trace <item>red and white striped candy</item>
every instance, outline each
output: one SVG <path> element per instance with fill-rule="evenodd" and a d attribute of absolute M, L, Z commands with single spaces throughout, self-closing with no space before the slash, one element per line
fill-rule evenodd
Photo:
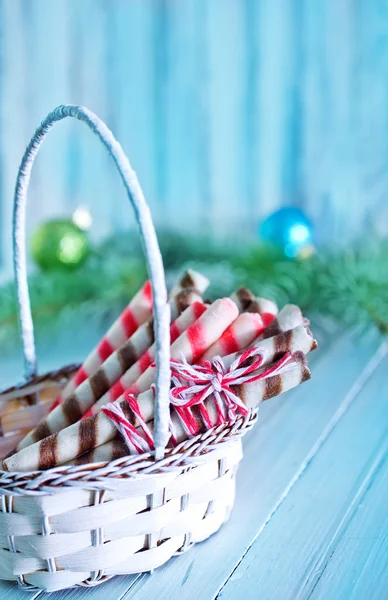
<path fill-rule="evenodd" d="M 294 328 L 304 323 L 304 319 L 300 308 L 295 305 L 289 304 L 284 306 L 277 316 L 271 322 L 265 329 L 255 342 L 264 339 L 278 335 L 278 334 Z"/>
<path fill-rule="evenodd" d="M 135 364 L 131 366 L 121 378 L 114 384 L 110 390 L 95 403 L 85 415 L 87 417 L 97 413 L 103 405 L 115 400 L 124 394 L 125 390 L 129 388 L 150 366 L 154 362 L 155 352 L 155 344 L 153 344 L 140 358 Z M 195 302 L 184 311 L 172 324 L 170 328 L 171 344 L 192 324 L 205 312 L 207 308 L 203 303 Z"/>
<path fill-rule="evenodd" d="M 183 333 L 179 337 L 171 346 L 171 358 L 179 360 L 183 357 L 190 363 L 196 362 L 209 347 L 220 338 L 223 333 L 238 316 L 238 309 L 235 303 L 229 298 L 224 298 L 215 301 L 198 320 L 194 323 Z M 155 376 L 155 368 L 149 367 L 140 377 L 127 391 L 132 394 L 136 395 L 143 391 L 147 390 L 154 382 Z"/>
<path fill-rule="evenodd" d="M 60 395 L 52 406 L 52 410 L 65 399 L 73 394 L 78 386 L 91 376 L 95 374 L 97 370 L 109 356 L 123 344 L 128 338 L 132 336 L 136 329 L 150 317 L 152 312 L 152 296 L 151 283 L 147 281 L 113 324 L 97 346 L 88 356 L 83 364 L 73 377 L 67 384 Z"/>
<path fill-rule="evenodd" d="M 275 302 L 269 299 L 264 298 L 260 297 L 256 297 L 253 301 L 248 309 L 249 312 L 256 312 L 256 307 L 258 312 L 263 316 L 266 315 L 270 315 L 272 318 L 278 314 L 278 308 Z"/>
<path fill-rule="evenodd" d="M 199 361 L 201 365 L 215 356 L 223 356 L 246 349 L 257 337 L 264 329 L 264 325 L 263 320 L 260 314 L 247 312 L 240 314 L 234 322 L 226 329 L 222 335 L 202 356 Z"/>
<path fill-rule="evenodd" d="M 98 369 L 111 354 L 122 346 L 126 340 L 130 338 L 139 326 L 143 325 L 151 316 L 152 310 L 152 294 L 150 282 L 147 281 L 120 316 L 111 327 L 96 348 L 92 351 L 78 371 L 65 387 L 50 409 L 53 410 L 66 399 L 87 379 L 95 374 Z M 175 320 L 184 308 L 196 300 L 201 300 L 200 291 L 205 290 L 209 283 L 205 277 L 194 271 L 189 270 L 174 284 L 174 293 L 170 295 L 171 321 Z M 191 284 L 196 287 L 189 288 L 186 284 Z"/>

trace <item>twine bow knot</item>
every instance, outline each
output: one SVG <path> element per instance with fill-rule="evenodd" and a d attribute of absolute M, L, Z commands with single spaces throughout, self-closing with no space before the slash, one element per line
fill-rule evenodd
<path fill-rule="evenodd" d="M 204 426 L 209 429 L 227 422 L 232 422 L 239 416 L 246 416 L 249 411 L 237 394 L 233 391 L 232 387 L 260 380 L 276 374 L 284 368 L 292 358 L 292 354 L 288 351 L 281 359 L 271 366 L 265 369 L 261 369 L 266 356 L 261 349 L 253 347 L 243 352 L 227 368 L 221 358 L 217 356 L 201 365 L 190 365 L 183 356 L 181 362 L 171 359 L 172 387 L 170 391 L 170 401 L 186 433 L 190 437 L 197 435 Z M 143 418 L 136 398 L 128 393 L 126 400 L 139 425 L 138 430 L 132 425 L 124 414 L 119 404 L 111 403 L 102 409 L 109 418 L 114 422 L 127 444 L 131 454 L 136 454 L 153 450 L 154 444 L 152 433 Z M 205 400 L 211 396 L 215 397 L 216 423 L 214 423 L 205 404 Z M 175 445 L 174 427 L 170 418 L 171 439 Z M 198 407 L 200 419 L 194 415 L 192 410 L 194 406 Z"/>

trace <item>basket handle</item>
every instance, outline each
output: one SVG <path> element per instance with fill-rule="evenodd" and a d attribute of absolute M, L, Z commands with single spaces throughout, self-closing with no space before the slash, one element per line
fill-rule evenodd
<path fill-rule="evenodd" d="M 150 212 L 136 175 L 129 162 L 122 148 L 104 122 L 86 107 L 74 105 L 60 105 L 45 118 L 32 137 L 25 151 L 18 171 L 14 197 L 13 220 L 13 256 L 21 334 L 22 338 L 26 378 L 31 379 L 37 372 L 37 363 L 34 338 L 34 333 L 27 280 L 25 233 L 25 216 L 27 192 L 33 163 L 41 144 L 49 131 L 56 122 L 68 117 L 72 117 L 84 122 L 99 138 L 110 154 L 118 170 L 134 210 L 142 241 L 152 288 L 153 299 L 154 327 L 156 347 L 155 450 L 156 459 L 162 458 L 168 438 L 169 416 L 170 363 L 170 337 L 169 333 L 170 309 L 167 300 L 167 293 L 162 259 Z"/>

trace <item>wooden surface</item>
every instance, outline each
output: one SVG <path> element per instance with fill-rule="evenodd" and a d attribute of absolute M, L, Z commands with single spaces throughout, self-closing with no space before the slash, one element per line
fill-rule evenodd
<path fill-rule="evenodd" d="M 262 405 L 259 426 L 245 438 L 245 456 L 238 474 L 238 489 L 236 505 L 230 521 L 212 538 L 172 561 L 151 575 L 117 577 L 102 586 L 91 589 L 74 589 L 52 594 L 24 593 L 12 584 L 0 582 L 0 600 L 106 600 L 151 600 L 234 599 L 289 600 L 301 599 L 326 600 L 385 600 L 388 596 L 388 464 L 387 457 L 388 435 L 388 343 L 372 333 L 360 338 L 355 332 L 323 336 L 320 350 L 311 357 L 312 380 L 290 393 Z"/>

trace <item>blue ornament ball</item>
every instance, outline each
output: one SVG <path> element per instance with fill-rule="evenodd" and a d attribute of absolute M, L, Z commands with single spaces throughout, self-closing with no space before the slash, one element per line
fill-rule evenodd
<path fill-rule="evenodd" d="M 285 255 L 290 258 L 301 257 L 306 257 L 314 252 L 313 233 L 313 227 L 311 222 L 304 212 L 300 209 L 296 207 L 284 207 L 269 215 L 260 225 L 259 229 L 259 233 L 262 240 L 281 248 Z"/>

